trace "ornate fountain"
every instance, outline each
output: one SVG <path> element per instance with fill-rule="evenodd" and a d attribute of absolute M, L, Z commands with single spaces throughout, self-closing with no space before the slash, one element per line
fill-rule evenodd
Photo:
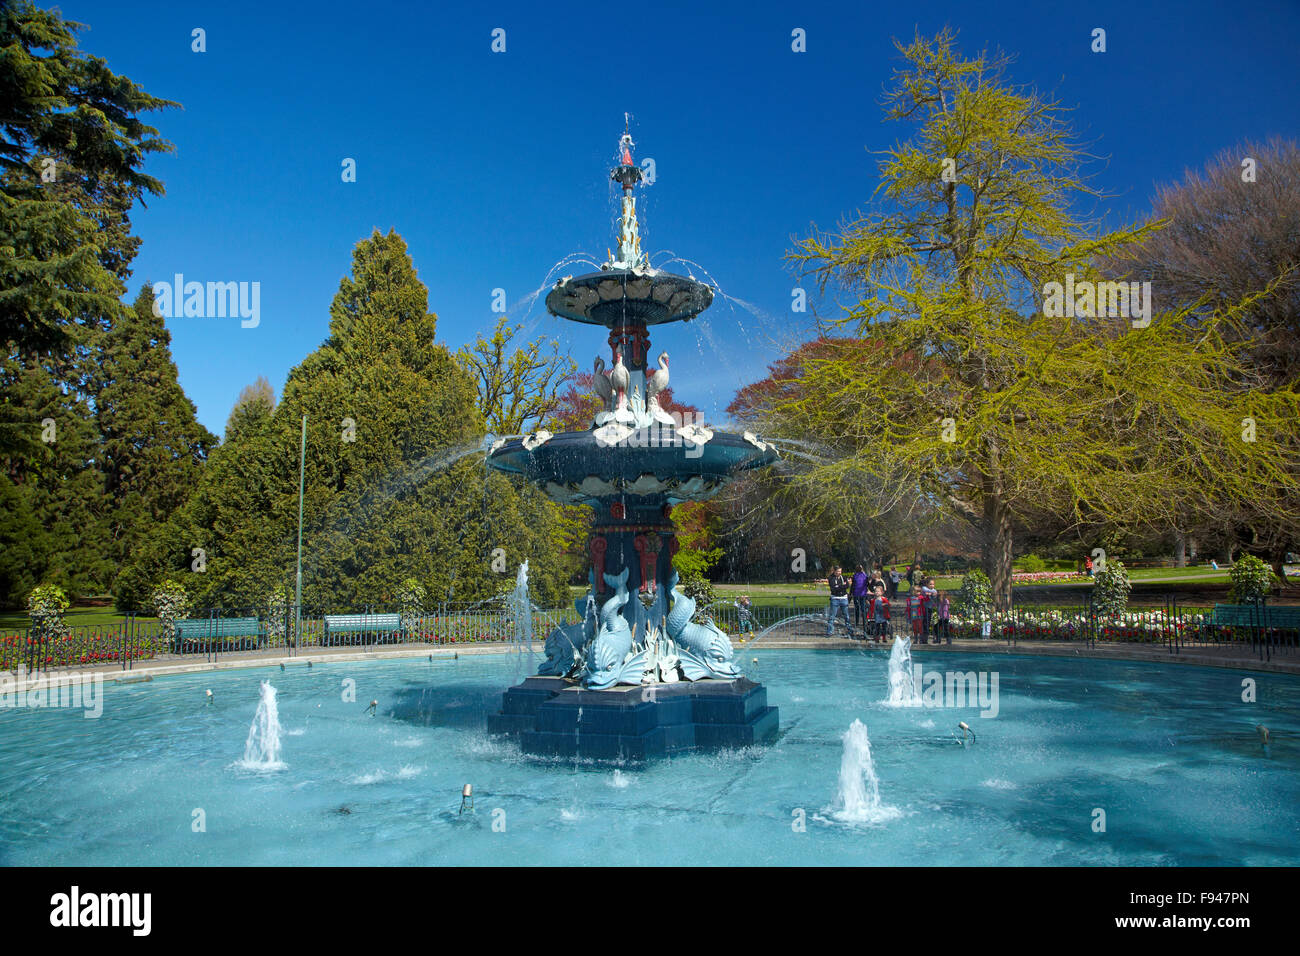
<path fill-rule="evenodd" d="M 583 620 L 548 635 L 540 674 L 505 692 L 502 713 L 489 717 L 489 731 L 517 735 L 525 751 L 571 755 L 642 758 L 696 747 L 743 746 L 767 740 L 777 731 L 777 709 L 766 705 L 766 689 L 741 675 L 729 637 L 710 619 L 695 621 L 695 601 L 679 590 L 671 560 L 678 547 L 670 512 L 675 504 L 711 498 L 735 473 L 773 463 L 777 450 L 752 435 L 718 431 L 660 408 L 659 397 L 669 382 L 669 356 L 661 351 L 652 365 L 649 327 L 693 319 L 711 305 L 714 290 L 702 281 L 653 269 L 641 249 L 634 193 L 643 173 L 634 161 L 632 136 L 624 132 L 611 178 L 623 188 L 617 249 L 597 273 L 563 277 L 545 299 L 552 315 L 609 329 L 610 365 L 596 357 L 594 383 L 601 408 L 588 430 L 552 434 L 546 431 L 495 443 L 488 456 L 488 466 L 535 482 L 555 501 L 592 507 L 595 516 L 588 543 L 590 593 L 574 604 Z"/>

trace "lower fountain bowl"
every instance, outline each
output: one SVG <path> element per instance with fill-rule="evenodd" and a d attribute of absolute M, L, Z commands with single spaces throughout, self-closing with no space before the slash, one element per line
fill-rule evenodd
<path fill-rule="evenodd" d="M 524 752 L 537 755 L 595 759 L 641 761 L 688 751 L 736 748 L 765 744 L 775 738 L 779 727 L 779 708 L 768 706 L 766 688 L 744 677 L 729 681 L 711 680 L 640 686 L 623 686 L 601 691 L 588 690 L 559 677 L 531 677 L 504 692 L 502 712 L 488 717 L 488 732 L 516 738 Z"/>
<path fill-rule="evenodd" d="M 699 445 L 685 436 L 702 437 L 667 425 L 642 428 L 567 432 L 537 440 L 532 438 L 501 441 L 488 455 L 488 465 L 495 470 L 521 475 L 544 489 L 550 497 L 565 504 L 583 504 L 626 495 L 648 497 L 657 496 L 669 503 L 705 499 L 717 493 L 734 474 L 772 464 L 780 457 L 775 448 L 751 436 L 713 430 Z"/>

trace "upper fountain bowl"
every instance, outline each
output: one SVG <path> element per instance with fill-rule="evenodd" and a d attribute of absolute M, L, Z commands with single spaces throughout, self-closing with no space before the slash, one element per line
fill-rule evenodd
<path fill-rule="evenodd" d="M 690 320 L 709 307 L 713 299 L 713 288 L 695 279 L 648 269 L 643 271 L 611 268 L 599 272 L 561 279 L 546 298 L 546 305 L 551 314 L 580 322 L 612 328 L 628 325 L 653 325 Z"/>

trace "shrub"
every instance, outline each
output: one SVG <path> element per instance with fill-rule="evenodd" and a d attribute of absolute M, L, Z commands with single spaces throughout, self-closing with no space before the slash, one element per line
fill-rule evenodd
<path fill-rule="evenodd" d="M 146 606 L 150 592 L 150 584 L 149 575 L 138 565 L 128 565 L 116 576 L 112 584 L 115 609 L 122 614 L 136 614 Z"/>
<path fill-rule="evenodd" d="M 1035 573 L 1045 571 L 1047 566 L 1044 559 L 1034 554 L 1030 554 L 1022 557 L 1019 562 L 1020 570 L 1029 573 Z"/>
<path fill-rule="evenodd" d="M 159 621 L 164 639 L 170 642 L 175 638 L 175 622 L 187 614 L 190 607 L 190 600 L 183 585 L 177 581 L 165 580 L 154 589 L 150 598 L 150 602 Z"/>
<path fill-rule="evenodd" d="M 696 601 L 696 612 L 692 619 L 697 623 L 701 623 L 712 615 L 703 610 L 717 599 L 711 581 L 702 574 L 694 573 L 681 576 L 677 589 Z"/>
<path fill-rule="evenodd" d="M 1122 562 L 1116 560 L 1106 561 L 1106 567 L 1094 575 L 1093 600 L 1094 607 L 1099 613 L 1109 616 L 1117 616 L 1123 613 L 1126 609 L 1131 587 L 1127 571 Z"/>
<path fill-rule="evenodd" d="M 70 603 L 63 589 L 52 583 L 35 587 L 28 598 L 28 611 L 31 623 L 32 636 L 38 640 L 48 639 L 57 640 L 68 636 L 70 628 L 64 623 L 63 616 L 69 607 Z"/>
<path fill-rule="evenodd" d="M 427 591 L 423 585 L 415 577 L 408 577 L 399 586 L 397 590 L 397 602 L 399 606 L 401 625 L 403 631 L 410 633 L 414 632 L 418 625 L 418 621 L 425 615 L 425 606 L 428 600 Z"/>
<path fill-rule="evenodd" d="M 991 584 L 986 574 L 979 570 L 971 570 L 964 576 L 955 602 L 955 611 L 961 616 L 972 619 L 988 613 L 991 607 Z"/>
<path fill-rule="evenodd" d="M 267 598 L 267 611 L 266 628 L 268 639 L 273 643 L 278 643 L 288 636 L 293 625 L 294 593 L 284 585 L 273 588 Z"/>
<path fill-rule="evenodd" d="M 1268 594 L 1276 580 L 1271 568 L 1264 560 L 1252 555 L 1242 555 L 1234 564 L 1230 572 L 1231 586 L 1229 600 L 1235 604 L 1252 603 L 1263 600 Z"/>

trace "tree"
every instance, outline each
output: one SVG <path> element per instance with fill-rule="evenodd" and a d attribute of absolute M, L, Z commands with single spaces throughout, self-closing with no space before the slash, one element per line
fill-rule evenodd
<path fill-rule="evenodd" d="M 1250 298 L 1238 335 L 1244 346 L 1244 356 L 1263 389 L 1294 388 L 1300 380 L 1300 197 L 1300 142 L 1274 139 L 1266 143 L 1246 142 L 1220 153 L 1201 171 L 1189 171 L 1182 182 L 1159 188 L 1151 216 L 1166 225 L 1110 258 L 1104 267 L 1112 273 L 1150 280 L 1165 300 L 1189 309 L 1193 323 L 1205 312 Z M 1285 556 L 1300 540 L 1300 497 L 1269 501 L 1249 496 L 1214 503 L 1207 509 L 1204 494 L 1196 494 L 1187 499 L 1175 531 L 1176 545 L 1184 547 L 1189 531 L 1203 539 L 1225 530 L 1251 551 L 1269 557 L 1280 580 Z"/>
<path fill-rule="evenodd" d="M 228 442 L 235 440 L 249 423 L 258 421 L 268 416 L 274 411 L 276 403 L 274 391 L 265 376 L 258 376 L 254 383 L 242 388 L 228 417 L 225 429 L 224 440 Z"/>
<path fill-rule="evenodd" d="M 77 341 L 76 322 L 93 324 L 121 310 L 119 299 L 137 240 L 130 237 L 128 211 L 145 193 L 162 194 L 162 183 L 140 171 L 148 155 L 172 149 L 138 114 L 178 104 L 149 95 L 128 78 L 111 73 L 104 60 L 79 52 L 75 35 L 83 26 L 63 19 L 58 12 L 41 10 L 28 0 L 15 0 L 0 7 L 0 339 L 25 352 L 65 348 Z"/>
<path fill-rule="evenodd" d="M 0 447 L 0 590 L 0 602 L 9 607 L 21 606 L 32 587 L 42 582 L 57 584 L 73 595 L 105 592 L 113 569 L 105 555 L 103 523 L 107 508 L 98 461 L 98 432 L 86 397 L 69 384 L 71 363 L 66 359 L 22 360 L 11 354 L 0 366 L 0 420 L 11 438 Z"/>
<path fill-rule="evenodd" d="M 577 370 L 570 357 L 558 355 L 558 341 L 539 338 L 511 350 L 511 343 L 523 328 L 522 324 L 512 326 L 503 314 L 498 320 L 489 339 L 479 334 L 472 346 L 461 347 L 456 356 L 461 366 L 474 380 L 478 389 L 480 410 L 486 420 L 488 431 L 497 435 L 515 435 L 532 431 L 555 410 L 558 400 L 557 392 L 560 385 Z"/>
<path fill-rule="evenodd" d="M 104 333 L 94 375 L 97 387 L 94 403 L 101 444 L 98 460 L 107 497 L 106 526 L 108 557 L 115 566 L 127 567 L 145 539 L 161 532 L 163 525 L 185 503 L 198 483 L 205 458 L 218 439 L 198 422 L 194 405 L 183 392 L 170 351 L 170 336 L 161 317 L 155 315 L 153 291 L 146 283 L 133 304 Z"/>
<path fill-rule="evenodd" d="M 199 490 L 178 519 L 172 540 L 206 549 L 206 571 L 186 579 L 197 606 L 250 607 L 264 603 L 276 587 L 292 586 L 297 535 L 299 446 L 303 415 L 308 416 L 303 543 L 303 602 L 313 610 L 391 605 L 399 600 L 399 586 L 413 577 L 433 601 L 482 599 L 509 588 L 516 565 L 527 558 L 538 601 L 559 601 L 568 573 L 557 549 L 553 513 L 533 491 L 515 492 L 506 476 L 486 474 L 482 461 L 483 420 L 474 383 L 444 346 L 435 342 L 436 321 L 401 236 L 376 232 L 355 247 L 350 270 L 331 305 L 330 337 L 293 370 L 273 411 L 266 391 L 256 389 L 235 407 L 227 442 L 212 454 Z M 187 568 L 188 554 L 174 550 L 160 557 L 162 570 Z M 509 574 L 491 571 L 492 551 L 499 547 L 506 551 Z"/>
<path fill-rule="evenodd" d="M 1080 293 L 1080 317 L 1046 306 L 1051 283 L 1098 281 L 1093 259 L 1147 235 L 1154 225 L 1108 233 L 1075 211 L 1078 202 L 1098 198 L 1079 173 L 1083 153 L 1061 121 L 1058 105 L 1004 83 L 1005 56 L 961 60 L 950 31 L 898 47 L 905 62 L 884 102 L 888 119 L 916 125 L 913 139 L 890 149 L 881 161 L 877 211 L 802 240 L 790 256 L 793 265 L 816 278 L 823 294 L 833 283 L 855 299 L 830 325 L 848 329 L 851 337 L 827 339 L 824 353 L 801 357 L 795 373 L 765 405 L 769 434 L 815 438 L 841 455 L 798 476 L 799 492 L 815 502 L 843 495 L 843 484 L 861 471 L 973 523 L 997 608 L 1009 607 L 1015 517 L 1028 508 L 1048 507 L 1063 515 L 1172 520 L 1170 503 L 1194 486 L 1211 495 L 1265 494 L 1288 484 L 1284 416 L 1297 397 L 1253 393 L 1229 338 L 1235 306 L 1206 317 L 1193 332 L 1180 312 L 1152 314 L 1149 327 L 1133 327 L 1127 317 L 1096 318 L 1100 310 Z M 1241 420 L 1257 414 L 1272 425 L 1259 446 L 1241 441 Z"/>
<path fill-rule="evenodd" d="M 783 578 L 790 570 L 792 549 L 850 566 L 918 556 L 926 531 L 935 527 L 942 517 L 914 484 L 887 481 L 866 470 L 851 470 L 842 476 L 838 494 L 807 496 L 800 477 L 813 466 L 842 458 L 850 452 L 838 436 L 831 434 L 782 443 L 783 462 L 763 473 L 748 474 L 733 482 L 717 501 L 728 510 L 727 537 L 734 551 L 769 552 L 765 564 Z M 742 388 L 727 409 L 729 415 L 757 431 L 765 431 L 768 409 L 812 397 L 799 373 L 803 363 L 833 357 L 839 348 L 858 350 L 857 363 L 875 362 L 878 352 L 867 340 L 836 340 L 823 336 L 795 348 L 792 353 L 769 365 L 769 375 Z M 872 411 L 883 419 L 890 413 L 877 404 Z"/>

